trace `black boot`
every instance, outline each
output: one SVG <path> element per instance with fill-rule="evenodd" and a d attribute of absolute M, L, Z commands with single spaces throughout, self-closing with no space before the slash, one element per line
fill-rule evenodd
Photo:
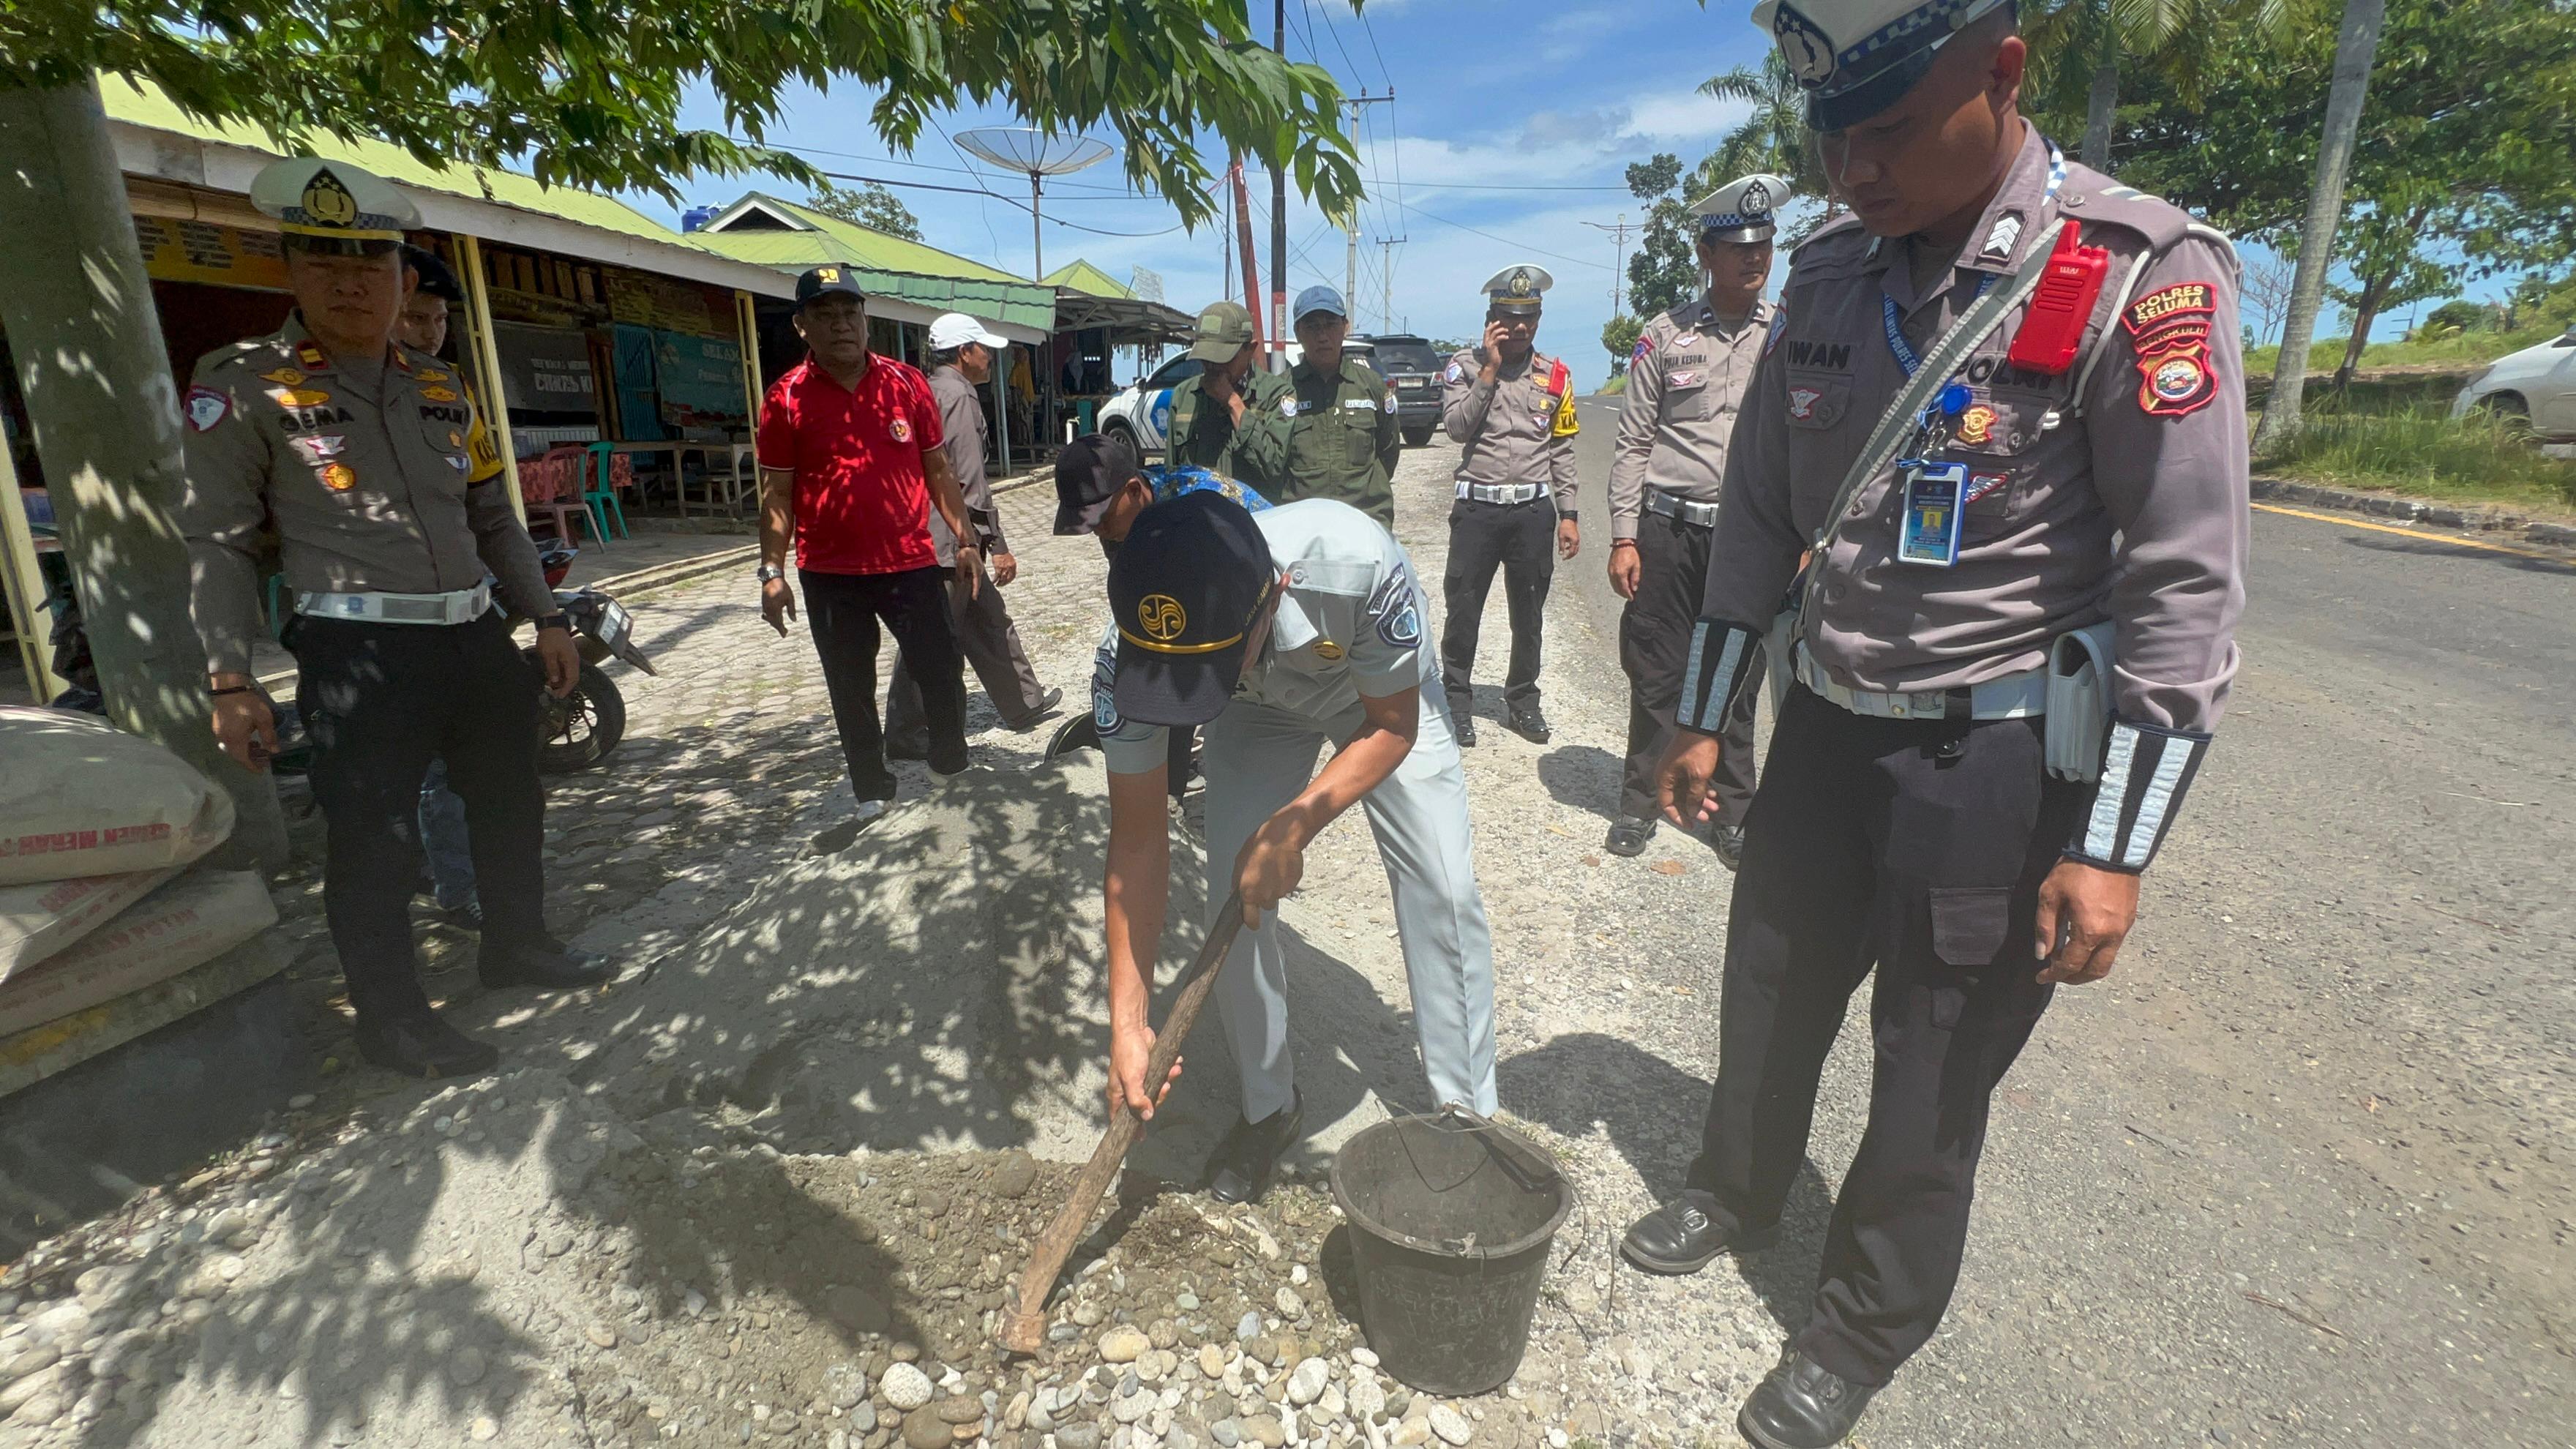
<path fill-rule="evenodd" d="M 500 1054 L 495 1047 L 464 1035 L 426 1008 L 417 1016 L 391 1020 L 361 1020 L 354 1031 L 360 1056 L 378 1067 L 414 1078 L 435 1079 L 479 1075 L 496 1067 Z"/>
<path fill-rule="evenodd" d="M 615 977 L 619 961 L 613 956 L 576 949 L 542 936 L 535 941 L 515 946 L 495 946 L 487 941 L 478 963 L 478 975 L 485 988 L 533 987 L 543 989 L 574 989 L 603 986 Z"/>
<path fill-rule="evenodd" d="M 1793 1349 L 1784 1353 L 1781 1361 L 1754 1390 L 1739 1412 L 1738 1428 L 1745 1438 L 1762 1449 L 1827 1449 L 1846 1440 L 1877 1388 L 1842 1379 Z"/>
<path fill-rule="evenodd" d="M 1695 1274 L 1721 1254 L 1753 1251 L 1769 1246 L 1777 1237 L 1776 1223 L 1729 1234 L 1716 1221 L 1716 1198 L 1705 1190 L 1692 1189 L 1634 1223 L 1622 1241 L 1622 1254 L 1636 1266 L 1662 1275 Z"/>
<path fill-rule="evenodd" d="M 1211 1155 L 1208 1166 L 1209 1191 L 1216 1200 L 1226 1203 L 1257 1202 L 1267 1193 L 1279 1157 L 1298 1140 L 1302 1125 L 1302 1094 L 1296 1094 L 1286 1108 L 1257 1123 L 1239 1120 Z"/>
<path fill-rule="evenodd" d="M 1658 828 L 1658 822 L 1650 818 L 1621 815 L 1614 821 L 1605 838 L 1604 847 L 1609 853 L 1624 857 L 1633 857 L 1641 854 Z"/>
<path fill-rule="evenodd" d="M 1739 868 L 1747 834 L 1742 826 L 1722 823 L 1712 823 L 1707 830 L 1705 838 L 1723 864 L 1730 870 Z"/>
<path fill-rule="evenodd" d="M 1551 731 L 1538 702 L 1533 700 L 1528 702 L 1509 704 L 1506 710 L 1506 726 L 1534 743 L 1544 744 L 1550 741 Z"/>
<path fill-rule="evenodd" d="M 1474 747 L 1477 743 L 1476 727 L 1471 705 L 1465 701 L 1453 699 L 1448 703 L 1454 738 L 1461 747 Z"/>

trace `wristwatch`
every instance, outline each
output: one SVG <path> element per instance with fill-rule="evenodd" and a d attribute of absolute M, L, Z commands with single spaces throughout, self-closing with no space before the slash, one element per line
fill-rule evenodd
<path fill-rule="evenodd" d="M 759 583 L 764 585 L 769 582 L 784 580 L 786 576 L 784 569 L 763 563 L 756 569 L 756 577 Z"/>
<path fill-rule="evenodd" d="M 536 630 L 541 633 L 548 629 L 561 629 L 570 632 L 570 624 L 567 614 L 559 612 L 538 618 L 536 622 Z"/>

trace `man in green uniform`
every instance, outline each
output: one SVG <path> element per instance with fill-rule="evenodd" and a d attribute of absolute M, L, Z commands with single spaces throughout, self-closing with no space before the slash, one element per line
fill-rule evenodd
<path fill-rule="evenodd" d="M 1344 355 L 1349 313 L 1339 292 L 1319 284 L 1299 293 L 1292 315 L 1303 357 L 1287 376 L 1291 389 L 1279 399 L 1273 415 L 1288 427 L 1282 475 L 1265 479 L 1249 473 L 1279 503 L 1319 497 L 1349 503 L 1392 531 L 1395 511 L 1390 479 L 1403 446 L 1394 395 L 1384 379 L 1367 363 Z M 1248 442 L 1242 452 L 1257 452 Z M 1263 429 L 1278 425 L 1265 419 Z"/>
<path fill-rule="evenodd" d="M 1244 306 L 1221 300 L 1201 311 L 1189 355 L 1203 364 L 1202 371 L 1172 390 L 1166 459 L 1170 464 L 1203 467 L 1224 476 L 1266 483 L 1283 465 L 1288 432 L 1278 404 L 1290 391 L 1287 377 L 1258 370 L 1253 320 Z"/>

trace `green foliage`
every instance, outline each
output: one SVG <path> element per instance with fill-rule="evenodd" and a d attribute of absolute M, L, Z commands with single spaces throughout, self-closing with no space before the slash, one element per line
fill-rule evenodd
<path fill-rule="evenodd" d="M 806 204 L 813 209 L 860 226 L 911 241 L 924 239 L 917 218 L 882 184 L 870 182 L 857 189 L 843 188 L 826 181 L 818 184 Z"/>
<path fill-rule="evenodd" d="M 1611 318 L 1604 326 L 1601 335 L 1602 346 L 1612 357 L 1611 373 L 1615 378 L 1624 376 L 1637 341 L 1642 332 L 1643 323 L 1635 316 L 1623 314 Z"/>
<path fill-rule="evenodd" d="M 1752 103 L 1753 113 L 1721 142 L 1696 170 L 1709 190 L 1746 175 L 1764 171 L 1788 179 L 1800 198 L 1821 199 L 1828 194 L 1828 183 L 1805 119 L 1806 96 L 1775 47 L 1766 50 L 1760 68 L 1740 67 L 1707 80 L 1699 88 L 1702 94 Z"/>
<path fill-rule="evenodd" d="M 2417 336 L 2423 338 L 2439 337 L 2453 334 L 2496 330 L 2500 315 L 2496 307 L 2463 299 L 2455 299 L 2435 308 L 2422 319 Z"/>
<path fill-rule="evenodd" d="M 2428 325 L 2409 339 L 2369 343 L 2357 365 L 2364 372 L 2382 369 L 2442 369 L 2447 379 L 2443 396 L 2446 400 L 2466 375 L 2494 359 L 2559 336 L 2567 324 L 2566 320 L 2523 322 L 2502 331 L 2493 326 L 2463 331 L 2437 330 Z M 2278 358 L 2277 344 L 2250 349 L 2243 364 L 2249 377 L 2265 383 Z"/>
<path fill-rule="evenodd" d="M 2496 420 L 2478 415 L 2452 422 L 2443 404 L 2426 402 L 2397 412 L 2344 411 L 2324 406 L 2310 413 L 2282 456 L 2260 460 L 2264 470 L 2313 481 L 2392 490 L 2423 497 L 2558 509 L 2576 508 L 2576 463 L 2547 457 Z"/>
<path fill-rule="evenodd" d="M 1674 193 L 1684 174 L 1678 156 L 1661 152 L 1645 163 L 1632 163 L 1626 168 L 1625 181 L 1634 196 L 1650 204 L 1639 247 L 1628 261 L 1629 311 L 1642 317 L 1670 309 L 1699 290 L 1699 268 L 1695 251 L 1696 229 L 1682 199 Z"/>
<path fill-rule="evenodd" d="M 870 119 L 879 137 L 900 148 L 916 144 L 935 114 L 965 104 L 999 104 L 1035 126 L 1072 132 L 1103 125 L 1122 140 L 1127 178 L 1195 223 L 1213 216 L 1207 155 L 1236 151 L 1255 161 L 1278 160 L 1325 213 L 1340 214 L 1357 201 L 1360 182 L 1332 76 L 1254 42 L 1240 0 L 802 0 L 792 5 L 737 5 L 715 0 L 594 0 L 570 6 L 486 0 L 14 0 L 0 6 L 0 86 L 83 86 L 97 70 L 157 84 L 194 116 L 259 126 L 290 142 L 319 133 L 372 134 L 426 161 L 523 169 L 550 183 L 649 191 L 671 199 L 690 175 L 762 168 L 810 185 L 821 179 L 806 162 L 762 144 L 798 86 L 842 83 L 875 93 Z M 734 139 L 679 125 L 680 105 L 696 86 L 711 93 Z"/>

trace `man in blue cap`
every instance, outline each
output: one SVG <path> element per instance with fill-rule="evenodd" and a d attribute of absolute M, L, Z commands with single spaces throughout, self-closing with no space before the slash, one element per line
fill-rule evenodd
<path fill-rule="evenodd" d="M 1706 819 L 1725 728 L 1759 651 L 1787 691 L 1747 829 L 1727 924 L 1718 1079 L 1684 1193 L 1630 1228 L 1622 1251 L 1647 1270 L 1682 1274 L 1770 1237 L 1802 1169 L 1819 1072 L 1862 979 L 1873 971 L 1870 1122 L 1837 1194 L 1809 1319 L 1739 1413 L 1738 1428 L 1761 1449 L 1821 1449 L 1847 1438 L 1874 1393 L 1932 1336 L 1956 1288 L 1992 1095 L 2059 987 L 2105 977 L 2137 913 L 2141 877 L 2180 810 L 2230 690 L 2249 529 L 2247 451 L 2233 247 L 2178 209 L 2065 159 L 2017 111 L 2028 53 L 2003 0 L 1768 0 L 1755 12 L 1805 91 L 1825 177 L 1851 210 L 1799 247 L 1727 456 L 1707 575 L 1657 790 L 1668 820 Z"/>
<path fill-rule="evenodd" d="M 1258 1200 L 1303 1123 L 1286 1028 L 1286 970 L 1273 907 L 1300 883 L 1306 846 L 1354 803 L 1364 808 L 1387 868 L 1431 1100 L 1490 1115 L 1495 1107 L 1491 937 L 1474 873 L 1463 770 L 1438 693 L 1439 666 L 1424 637 L 1419 587 L 1406 554 L 1386 530 L 1339 502 L 1312 499 L 1255 513 L 1215 490 L 1199 489 L 1144 508 L 1127 528 L 1108 575 L 1116 643 L 1095 675 L 1095 712 L 1110 773 L 1111 828 L 1104 890 L 1112 1031 L 1110 1094 L 1150 1119 L 1169 1082 L 1148 1084 L 1150 972 L 1168 908 L 1170 849 L 1164 794 L 1168 731 L 1197 725 L 1206 732 L 1208 907 L 1213 915 L 1231 889 L 1241 892 L 1246 924 L 1214 988 L 1225 1031 L 1241 1072 L 1242 1117 L 1211 1156 L 1207 1185 L 1221 1202 Z"/>
<path fill-rule="evenodd" d="M 1291 390 L 1276 401 L 1277 419 L 1263 419 L 1262 427 L 1287 429 L 1281 476 L 1259 479 L 1274 489 L 1274 502 L 1326 497 L 1352 505 L 1392 530 L 1395 510 L 1390 478 L 1403 448 L 1396 399 L 1388 383 L 1367 363 L 1345 354 L 1349 311 L 1340 293 L 1320 284 L 1300 292 L 1291 313 L 1302 356 L 1289 375 Z M 1248 437 L 1237 449 L 1267 457 L 1281 454 Z M 1253 427 L 1249 412 L 1243 427 Z"/>

